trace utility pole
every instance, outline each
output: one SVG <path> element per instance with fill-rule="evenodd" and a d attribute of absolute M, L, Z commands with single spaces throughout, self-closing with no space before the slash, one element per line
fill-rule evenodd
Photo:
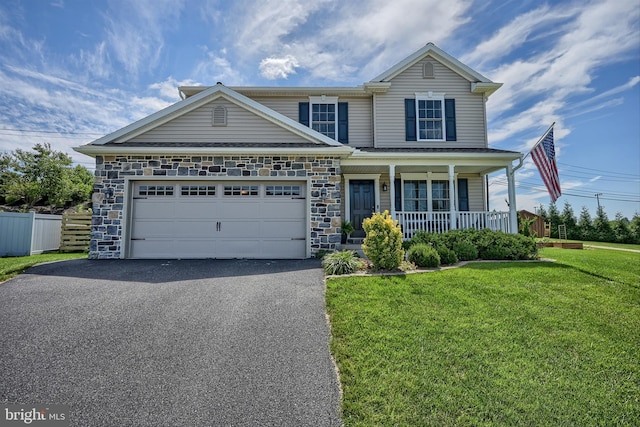
<path fill-rule="evenodd" d="M 595 195 L 597 199 L 598 211 L 600 211 L 600 205 L 599 196 L 603 195 L 603 193 L 596 193 Z"/>

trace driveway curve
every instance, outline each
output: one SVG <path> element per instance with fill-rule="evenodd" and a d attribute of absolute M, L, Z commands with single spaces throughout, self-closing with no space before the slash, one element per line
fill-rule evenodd
<path fill-rule="evenodd" d="M 0 403 L 64 404 L 70 407 L 70 426 L 339 426 L 339 388 L 328 345 L 329 331 L 325 315 L 323 273 L 317 260 L 108 260 L 102 261 L 75 260 L 37 266 L 0 286 Z"/>

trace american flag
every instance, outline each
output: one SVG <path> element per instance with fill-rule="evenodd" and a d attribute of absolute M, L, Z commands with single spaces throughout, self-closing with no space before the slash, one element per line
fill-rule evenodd
<path fill-rule="evenodd" d="M 556 165 L 555 156 L 553 125 L 539 143 L 536 144 L 530 153 L 548 190 L 552 202 L 555 202 L 561 195 L 561 191 L 557 167 Z"/>

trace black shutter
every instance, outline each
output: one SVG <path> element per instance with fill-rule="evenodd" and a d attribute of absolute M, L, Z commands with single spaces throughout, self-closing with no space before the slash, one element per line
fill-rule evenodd
<path fill-rule="evenodd" d="M 299 122 L 304 125 L 308 127 L 310 125 L 309 118 L 309 102 L 300 102 L 299 105 Z"/>
<path fill-rule="evenodd" d="M 415 99 L 405 99 L 405 130 L 406 134 L 405 141 L 417 141 L 416 125 L 416 112 Z"/>
<path fill-rule="evenodd" d="M 348 102 L 338 102 L 338 141 L 344 144 L 348 144 L 349 141 L 348 136 Z"/>
<path fill-rule="evenodd" d="M 456 141 L 457 137 L 456 128 L 455 100 L 456 99 L 445 99 L 445 111 L 446 133 L 446 141 Z"/>
<path fill-rule="evenodd" d="M 468 184 L 468 179 L 464 178 L 458 178 L 458 211 L 469 211 L 469 207 Z"/>
<path fill-rule="evenodd" d="M 402 180 L 398 178 L 394 179 L 395 202 L 395 208 L 396 212 L 401 212 L 402 210 L 402 194 L 401 192 Z"/>

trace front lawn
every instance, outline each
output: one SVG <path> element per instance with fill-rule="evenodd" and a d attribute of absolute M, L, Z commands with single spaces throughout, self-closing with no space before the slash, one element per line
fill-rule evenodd
<path fill-rule="evenodd" d="M 339 367 L 343 391 L 343 418 L 346 426 L 399 425 L 581 425 L 640 425 L 640 254 L 607 250 L 567 250 L 545 247 L 540 256 L 556 259 L 555 263 L 500 262 L 494 263 L 473 263 L 458 269 L 402 276 L 331 278 L 327 280 L 327 303 L 332 329 L 331 349 Z"/>
<path fill-rule="evenodd" d="M 55 261 L 87 257 L 87 253 L 56 253 L 49 253 L 29 256 L 17 257 L 4 257 L 0 258 L 0 283 L 9 279 L 19 274 L 28 268 L 37 264 Z"/>

